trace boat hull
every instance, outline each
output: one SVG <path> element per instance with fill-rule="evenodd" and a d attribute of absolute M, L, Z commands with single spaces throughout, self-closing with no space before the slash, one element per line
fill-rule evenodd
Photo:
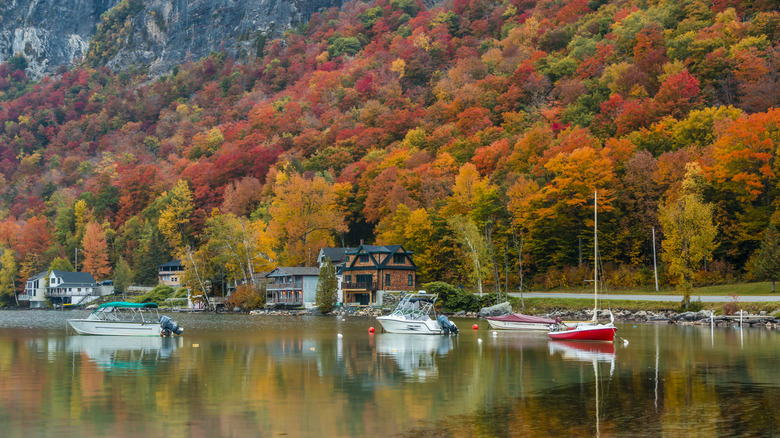
<path fill-rule="evenodd" d="M 410 334 L 433 334 L 437 335 L 443 333 L 440 324 L 436 321 L 431 319 L 421 320 L 411 320 L 389 316 L 377 317 L 377 319 L 387 333 Z"/>
<path fill-rule="evenodd" d="M 83 319 L 69 319 L 68 322 L 77 333 L 84 335 L 134 336 L 160 336 L 161 332 L 160 324 L 156 322 L 134 322 L 110 321 Z"/>
<path fill-rule="evenodd" d="M 601 326 L 580 326 L 570 330 L 554 331 L 548 333 L 549 337 L 555 340 L 580 341 L 605 342 L 613 342 L 617 328 L 611 325 Z"/>
<path fill-rule="evenodd" d="M 489 318 L 487 320 L 492 329 L 507 330 L 513 330 L 536 331 L 550 331 L 550 324 L 532 323 L 513 322 L 493 320 Z"/>

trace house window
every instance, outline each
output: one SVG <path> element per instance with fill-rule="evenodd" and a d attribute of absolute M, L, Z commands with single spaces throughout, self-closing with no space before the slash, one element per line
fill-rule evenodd
<path fill-rule="evenodd" d="M 389 286 L 391 282 L 391 275 L 389 274 L 385 274 L 385 286 Z"/>
<path fill-rule="evenodd" d="M 351 275 L 344 275 L 344 282 L 347 283 L 351 283 Z"/>
<path fill-rule="evenodd" d="M 405 260 L 405 258 L 404 254 L 394 254 L 393 257 L 393 263 L 396 264 L 404 264 Z"/>
<path fill-rule="evenodd" d="M 368 274 L 359 274 L 355 276 L 358 283 L 371 284 L 373 279 L 372 275 Z"/>
<path fill-rule="evenodd" d="M 412 286 L 414 285 L 414 281 L 413 276 L 414 275 L 410 274 L 408 276 L 408 286 Z"/>
<path fill-rule="evenodd" d="M 347 263 L 348 263 L 350 259 L 349 256 L 345 256 L 344 260 L 346 264 Z"/>
<path fill-rule="evenodd" d="M 369 261 L 369 256 L 366 254 L 361 254 L 360 257 L 360 262 L 363 263 L 368 263 Z"/>

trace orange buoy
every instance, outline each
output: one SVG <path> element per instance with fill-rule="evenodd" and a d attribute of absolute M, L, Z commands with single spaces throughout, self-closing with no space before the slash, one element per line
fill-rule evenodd
<path fill-rule="evenodd" d="M 370 327 L 369 330 L 368 330 L 370 334 L 373 334 L 375 331 L 374 327 Z"/>
<path fill-rule="evenodd" d="M 477 330 L 479 328 L 477 324 L 474 324 L 472 327 L 473 330 Z"/>

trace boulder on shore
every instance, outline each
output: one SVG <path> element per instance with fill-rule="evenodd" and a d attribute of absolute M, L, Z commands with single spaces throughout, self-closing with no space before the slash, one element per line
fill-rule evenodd
<path fill-rule="evenodd" d="M 482 308 L 479 312 L 478 317 L 483 318 L 485 317 L 500 316 L 506 315 L 512 313 L 512 307 L 509 302 L 505 302 L 493 306 L 487 307 Z"/>

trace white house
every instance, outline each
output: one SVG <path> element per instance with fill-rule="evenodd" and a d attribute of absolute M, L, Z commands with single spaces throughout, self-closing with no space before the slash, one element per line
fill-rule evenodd
<path fill-rule="evenodd" d="M 100 296 L 112 293 L 112 288 L 102 287 L 96 284 L 92 274 L 84 272 L 71 272 L 56 270 L 52 270 L 49 276 L 49 284 L 46 291 L 46 296 L 56 305 L 75 305 L 84 304 L 94 300 Z"/>
<path fill-rule="evenodd" d="M 24 291 L 17 296 L 20 301 L 28 301 L 30 308 L 41 308 L 46 307 L 46 272 L 44 271 L 29 278 L 26 282 Z"/>

